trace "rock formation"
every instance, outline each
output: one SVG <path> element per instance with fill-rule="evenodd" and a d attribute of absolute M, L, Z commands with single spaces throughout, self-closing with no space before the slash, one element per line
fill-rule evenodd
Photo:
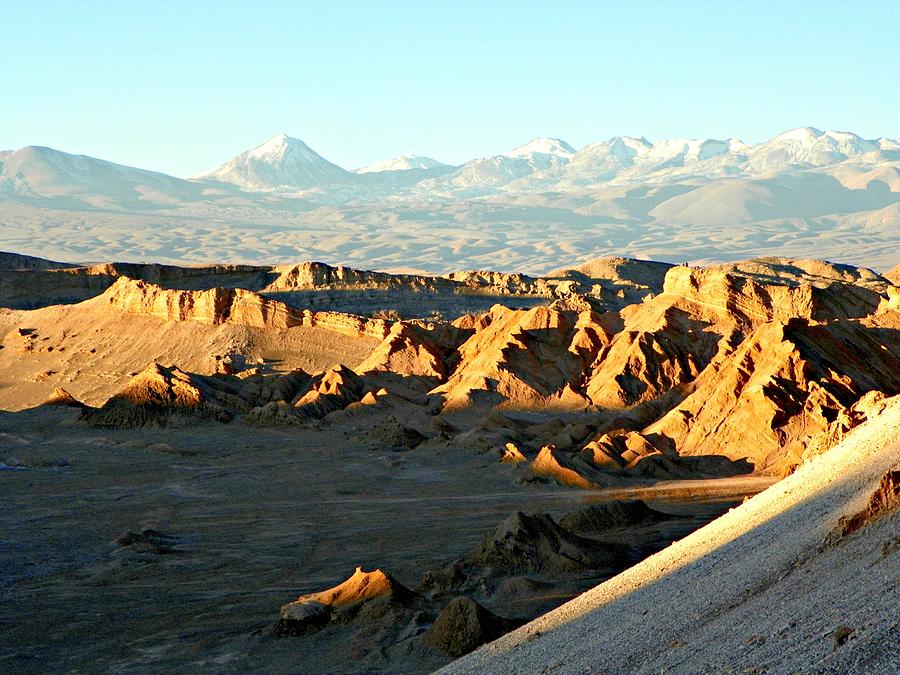
<path fill-rule="evenodd" d="M 400 451 L 413 449 L 425 441 L 427 437 L 415 429 L 404 424 L 392 415 L 379 422 L 363 436 L 363 443 L 375 449 L 384 450 L 395 450 Z"/>
<path fill-rule="evenodd" d="M 76 266 L 68 263 L 62 263 L 37 257 L 8 252 L 0 251 L 0 271 L 50 270 L 75 267 Z"/>
<path fill-rule="evenodd" d="M 156 425 L 183 424 L 190 421 L 209 420 L 228 422 L 234 417 L 235 411 L 243 408 L 244 404 L 238 395 L 223 382 L 186 373 L 175 367 L 166 367 L 154 362 L 138 375 L 121 391 L 99 408 L 86 410 L 82 415 L 82 420 L 95 427 L 130 428 Z"/>
<path fill-rule="evenodd" d="M 387 574 L 378 569 L 366 573 L 361 567 L 357 567 L 353 575 L 343 582 L 328 590 L 302 595 L 294 601 L 282 606 L 279 621 L 274 628 L 275 635 L 295 635 L 316 631 L 331 621 L 346 621 L 359 611 L 368 603 L 381 603 L 401 606 L 411 604 L 414 594 Z"/>
<path fill-rule="evenodd" d="M 600 320 L 590 311 L 577 314 L 546 307 L 540 307 L 525 311 L 510 310 L 496 305 L 470 338 L 458 348 L 458 364 L 445 383 L 433 390 L 445 399 L 444 408 L 450 410 L 487 403 L 493 406 L 531 408 L 537 407 L 582 408 L 588 404 L 586 398 L 575 390 L 584 370 L 608 338 Z"/>
<path fill-rule="evenodd" d="M 389 333 L 389 323 L 378 319 L 366 319 L 347 314 L 294 309 L 283 303 L 265 298 L 253 292 L 238 288 L 216 288 L 200 291 L 185 291 L 166 289 L 156 285 L 121 277 L 99 300 L 128 313 L 153 316 L 170 321 L 195 321 L 211 325 L 227 323 L 260 328 L 283 330 L 298 326 L 320 327 L 348 336 L 368 336 L 381 340 Z"/>
<path fill-rule="evenodd" d="M 900 286 L 900 264 L 885 273 L 884 277 L 896 286 Z"/>
<path fill-rule="evenodd" d="M 501 456 L 500 461 L 504 463 L 515 464 L 527 462 L 527 458 L 523 454 L 519 448 L 513 443 L 510 442 L 506 444 Z"/>
<path fill-rule="evenodd" d="M 419 586 L 420 592 L 477 592 L 486 585 L 495 588 L 514 577 L 526 577 L 532 579 L 563 579 L 588 574 L 602 575 L 619 569 L 627 558 L 627 547 L 614 544 L 605 544 L 576 535 L 562 528 L 547 514 L 527 514 L 519 512 L 510 516 L 484 538 L 482 542 L 466 555 L 427 575 Z"/>
<path fill-rule="evenodd" d="M 645 502 L 638 500 L 630 501 L 611 501 L 589 506 L 572 512 L 560 519 L 559 525 L 570 532 L 585 537 L 601 535 L 607 532 L 611 529 L 653 524 L 670 520 L 672 516 L 650 508 Z"/>
<path fill-rule="evenodd" d="M 554 446 L 544 446 L 530 465 L 532 470 L 535 474 L 553 479 L 563 485 L 588 489 L 597 486 L 574 469 L 564 466 L 555 452 Z"/>
<path fill-rule="evenodd" d="M 50 313 L 33 327 L 23 321 L 39 314 L 24 313 L 2 343 L 34 364 L 28 380 L 59 387 L 68 357 L 58 357 L 72 333 L 82 333 L 77 316 L 141 316 L 170 326 L 190 323 L 233 329 L 232 333 L 208 337 L 215 350 L 205 354 L 206 371 L 192 351 L 185 369 L 226 375 L 215 382 L 184 374 L 198 391 L 206 386 L 208 403 L 228 412 L 211 415 L 219 420 L 236 415 L 253 424 L 297 424 L 346 410 L 348 415 L 383 415 L 366 423 L 364 432 L 396 448 L 416 447 L 431 423 L 410 425 L 404 415 L 448 417 L 437 442 L 487 450 L 514 443 L 537 476 L 584 489 L 632 478 L 655 480 L 760 470 L 779 475 L 833 444 L 868 415 L 869 395 L 900 393 L 900 291 L 887 279 L 867 269 L 810 260 L 760 259 L 701 268 L 606 257 L 541 278 L 483 271 L 435 277 L 389 274 L 309 263 L 280 269 L 216 265 L 182 272 L 163 266 L 112 265 L 45 271 L 32 269 L 8 274 L 87 274 L 116 280 L 102 295 L 72 307 L 60 336 L 52 336 Z M 362 290 L 544 297 L 549 304 L 520 310 L 497 304 L 485 313 L 464 315 L 453 321 L 386 320 L 296 307 L 260 294 L 270 292 Z M 280 367 L 282 344 L 292 329 L 324 332 L 349 345 L 341 353 L 359 356 L 312 367 L 306 355 Z M 167 284 L 202 285 L 214 278 L 250 281 L 257 291 L 226 285 L 195 290 L 171 288 L 122 276 L 132 272 Z M 262 358 L 258 335 L 268 336 L 265 350 L 276 358 Z"/>
<path fill-rule="evenodd" d="M 407 322 L 396 322 L 382 343 L 356 368 L 363 373 L 370 371 L 386 371 L 404 375 L 420 376 L 443 380 L 447 374 L 447 349 L 433 338 L 427 329 Z"/>
<path fill-rule="evenodd" d="M 45 405 L 77 408 L 82 409 L 86 407 L 83 403 L 79 401 L 66 390 L 60 387 L 56 387 L 50 397 L 45 401 Z"/>
<path fill-rule="evenodd" d="M 365 393 L 365 385 L 362 379 L 352 370 L 343 366 L 338 366 L 312 378 L 309 388 L 305 393 L 299 394 L 291 403 L 294 414 L 301 418 L 308 419 L 321 418 L 330 413 L 345 408 L 350 404 L 359 401 Z"/>
<path fill-rule="evenodd" d="M 516 627 L 520 623 L 497 616 L 470 598 L 463 596 L 450 600 L 425 635 L 425 641 L 450 656 L 457 657 L 467 654 L 479 646 L 494 639 Z"/>

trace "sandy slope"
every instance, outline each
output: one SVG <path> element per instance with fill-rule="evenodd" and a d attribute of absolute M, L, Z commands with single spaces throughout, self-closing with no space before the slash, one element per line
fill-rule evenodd
<path fill-rule="evenodd" d="M 215 355 L 238 351 L 249 354 L 266 368 L 275 371 L 288 371 L 297 367 L 314 373 L 338 363 L 354 365 L 365 358 L 379 340 L 365 336 L 349 337 L 324 328 L 299 326 L 283 329 L 268 329 L 227 323 L 208 325 L 193 321 L 168 321 L 160 317 L 138 315 L 104 305 L 100 297 L 79 304 L 53 306 L 30 312 L 0 309 L 0 372 L 0 407 L 11 411 L 37 405 L 45 400 L 56 386 L 63 386 L 79 399 L 91 405 L 100 405 L 155 359 L 207 375 L 215 370 Z M 26 342 L 9 336 L 16 326 L 24 326 L 34 337 L 34 347 L 26 352 Z"/>
<path fill-rule="evenodd" d="M 880 415 L 856 430 L 841 443 L 799 469 L 796 473 L 672 546 L 552 612 L 447 667 L 444 672 L 745 672 L 751 668 L 767 672 L 897 672 L 900 667 L 900 620 L 896 606 L 900 569 L 900 513 L 896 510 L 832 545 L 824 545 L 841 516 L 861 511 L 886 470 L 900 466 L 900 401 L 896 400 Z M 853 630 L 843 645 L 835 638 L 842 626 Z"/>

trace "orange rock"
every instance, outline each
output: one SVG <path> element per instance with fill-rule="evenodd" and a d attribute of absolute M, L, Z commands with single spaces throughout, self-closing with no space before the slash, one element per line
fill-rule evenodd
<path fill-rule="evenodd" d="M 564 485 L 586 489 L 589 489 L 596 486 L 575 471 L 562 465 L 556 455 L 552 446 L 544 446 L 530 466 L 535 474 L 552 478 Z"/>
<path fill-rule="evenodd" d="M 508 463 L 517 464 L 528 460 L 526 458 L 513 442 L 506 443 L 504 451 L 500 459 L 501 462 Z"/>

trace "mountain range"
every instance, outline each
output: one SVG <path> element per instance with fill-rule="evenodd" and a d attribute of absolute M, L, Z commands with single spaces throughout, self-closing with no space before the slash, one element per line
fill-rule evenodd
<path fill-rule="evenodd" d="M 890 267 L 900 261 L 896 251 L 900 233 L 900 141 L 888 138 L 866 139 L 853 133 L 802 127 L 751 146 L 737 139 L 671 139 L 652 142 L 642 137 L 621 136 L 575 148 L 559 138 L 539 138 L 501 154 L 476 158 L 454 167 L 425 156 L 407 154 L 352 170 L 333 164 L 302 141 L 281 133 L 200 176 L 181 178 L 34 145 L 0 154 L 0 243 L 2 247 L 61 259 L 152 258 L 170 262 L 315 258 L 341 263 L 436 270 L 484 265 L 542 271 L 604 253 L 683 260 L 722 261 L 753 255 L 829 256 L 863 264 Z"/>

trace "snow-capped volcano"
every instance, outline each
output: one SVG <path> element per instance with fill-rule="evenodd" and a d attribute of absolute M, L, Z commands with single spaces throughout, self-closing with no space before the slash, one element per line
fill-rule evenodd
<path fill-rule="evenodd" d="M 356 174 L 372 173 L 390 171 L 403 171 L 417 169 L 428 169 L 449 166 L 432 158 L 413 154 L 404 154 L 397 157 L 373 163 L 356 170 Z"/>
<path fill-rule="evenodd" d="M 560 157 L 571 157 L 576 151 L 566 142 L 560 139 L 554 138 L 537 138 L 504 154 L 509 157 L 531 157 L 535 155 L 548 155 Z"/>
<path fill-rule="evenodd" d="M 238 240 L 245 259 L 328 258 L 364 265 L 408 266 L 412 256 L 436 270 L 451 264 L 516 267 L 518 263 L 570 259 L 582 249 L 678 259 L 730 259 L 739 251 L 821 257 L 856 252 L 858 259 L 894 267 L 900 228 L 900 140 L 888 138 L 866 139 L 852 133 L 802 127 L 750 146 L 735 139 L 679 138 L 651 141 L 640 136 L 618 136 L 575 149 L 559 139 L 539 138 L 518 147 L 457 166 L 435 165 L 425 158 L 407 155 L 351 173 L 323 159 L 303 142 L 281 134 L 235 158 L 201 180 L 189 180 L 35 146 L 0 153 L 0 248 L 22 248 L 23 242 L 65 242 L 55 259 L 79 259 L 89 250 L 92 258 L 164 254 L 169 260 L 231 259 Z M 215 223 L 215 227 L 195 227 L 197 222 Z"/>
<path fill-rule="evenodd" d="M 260 145 L 233 158 L 211 173 L 197 178 L 212 179 L 235 184 L 245 189 L 262 190 L 305 188 L 345 182 L 353 175 L 344 169 L 324 159 L 301 140 L 279 133 Z"/>
<path fill-rule="evenodd" d="M 886 137 L 870 141 L 852 133 L 804 127 L 781 133 L 769 140 L 752 146 L 736 139 L 680 138 L 652 142 L 643 137 L 617 136 L 576 150 L 560 138 L 539 137 L 504 153 L 471 160 L 460 166 L 448 166 L 428 157 L 406 154 L 350 172 L 324 159 L 302 141 L 282 133 L 226 162 L 213 172 L 192 181 L 36 146 L 0 152 L 0 194 L 19 197 L 76 198 L 96 205 L 114 203 L 172 203 L 237 194 L 225 183 L 253 192 L 316 192 L 324 199 L 341 201 L 349 198 L 447 195 L 456 194 L 472 196 L 558 192 L 634 184 L 656 185 L 683 179 L 753 178 L 781 172 L 840 171 L 843 180 L 865 187 L 875 176 L 864 182 L 862 176 L 874 166 L 885 164 L 886 175 L 877 179 L 892 186 L 900 155 L 900 142 Z"/>

